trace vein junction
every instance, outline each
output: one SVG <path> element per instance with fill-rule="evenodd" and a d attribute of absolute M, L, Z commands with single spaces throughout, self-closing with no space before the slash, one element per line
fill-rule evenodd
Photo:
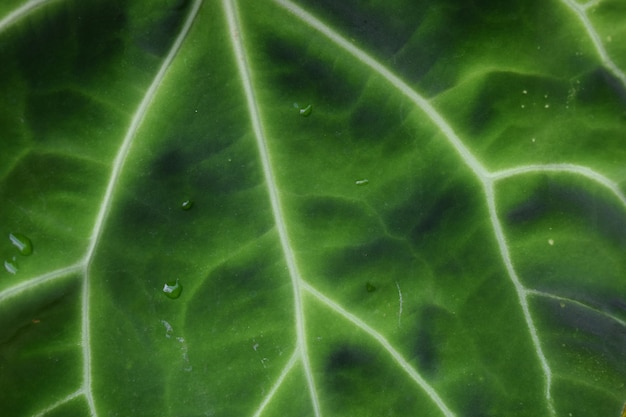
<path fill-rule="evenodd" d="M 305 10 L 289 0 L 273 0 L 279 5 L 287 10 L 312 28 L 318 31 L 370 69 L 377 73 L 424 112 L 445 136 L 447 140 L 465 164 L 474 174 L 482 186 L 487 203 L 490 221 L 507 274 L 516 292 L 518 301 L 537 357 L 545 377 L 545 399 L 551 415 L 556 415 L 553 404 L 551 392 L 552 386 L 552 371 L 543 350 L 528 304 L 529 291 L 521 282 L 514 267 L 501 223 L 497 212 L 494 187 L 497 180 L 532 172 L 567 172 L 588 178 L 611 190 L 626 208 L 626 199 L 616 184 L 600 174 L 586 167 L 566 164 L 560 165 L 540 165 L 520 167 L 498 172 L 489 172 L 465 145 L 449 124 L 426 99 L 416 92 L 402 80 L 374 59 Z M 561 0 L 577 11 L 589 35 L 592 39 L 605 65 L 626 85 L 626 77 L 609 58 L 593 27 L 590 23 L 583 8 L 571 0 Z M 422 386 L 439 406 L 443 414 L 447 414 L 447 409 L 438 402 L 430 390 Z M 349 319 L 347 312 L 337 310 L 339 314 Z M 313 291 L 309 285 L 308 290 Z"/>
<path fill-rule="evenodd" d="M 262 164 L 263 173 L 268 192 L 275 224 L 277 229 L 282 250 L 291 279 L 294 296 L 294 313 L 296 320 L 297 347 L 304 370 L 315 416 L 320 417 L 321 413 L 319 400 L 307 349 L 305 325 L 305 317 L 302 302 L 301 284 L 302 280 L 288 235 L 278 191 L 278 187 L 273 170 L 265 134 L 263 129 L 261 116 L 250 75 L 250 68 L 242 41 L 243 35 L 236 6 L 233 1 L 223 0 L 223 5 L 226 15 L 230 32 L 230 37 L 245 95 L 248 111 Z"/>
<path fill-rule="evenodd" d="M 303 9 L 288 0 L 273 0 L 278 4 L 321 33 L 384 78 L 425 113 L 440 130 L 465 164 L 472 171 L 483 187 L 491 223 L 508 276 L 514 287 L 538 359 L 545 376 L 545 395 L 551 414 L 555 415 L 551 399 L 552 372 L 544 353 L 528 305 L 528 296 L 546 296 L 525 287 L 521 282 L 514 267 L 496 207 L 494 185 L 499 180 L 535 172 L 562 172 L 585 177 L 609 189 L 626 208 L 626 197 L 617 185 L 602 175 L 586 167 L 569 164 L 553 164 L 524 166 L 496 172 L 489 172 L 464 144 L 448 123 L 429 102 L 381 64 Z M 223 5 L 230 28 L 230 36 L 245 94 L 249 113 L 262 162 L 265 180 L 281 245 L 293 285 L 297 336 L 297 347 L 274 386 L 255 414 L 259 417 L 298 360 L 303 364 L 315 416 L 321 417 L 320 405 L 307 350 L 302 294 L 307 292 L 336 313 L 363 330 L 386 349 L 398 364 L 427 394 L 446 417 L 454 415 L 439 395 L 401 356 L 383 336 L 302 279 L 288 235 L 266 139 L 242 40 L 241 26 L 234 1 L 223 0 Z M 78 272 L 82 273 L 84 286 L 82 310 L 82 341 L 84 365 L 83 384 L 80 388 L 38 414 L 42 416 L 80 395 L 86 396 L 92 416 L 97 416 L 91 385 L 91 347 L 89 317 L 89 269 L 104 228 L 118 180 L 137 131 L 168 69 L 186 36 L 202 4 L 202 0 L 196 0 L 185 24 L 137 110 L 114 162 L 107 188 L 92 233 L 91 241 L 85 256 L 79 263 L 32 279 L 27 282 L 0 292 L 0 302 L 18 295 L 32 288 L 67 277 Z M 586 14 L 586 10 L 597 2 L 580 5 L 572 0 L 560 0 L 576 13 L 583 24 L 605 66 L 626 86 L 626 77 L 610 58 Z M 47 0 L 33 0 L 0 21 L 1 32 Z M 402 312 L 402 294 L 398 285 L 399 303 L 398 322 Z"/>
<path fill-rule="evenodd" d="M 93 393 L 92 382 L 92 350 L 90 316 L 91 307 L 90 302 L 90 268 L 103 233 L 123 167 L 140 126 L 163 81 L 168 70 L 186 38 L 193 23 L 198 13 L 203 0 L 195 0 L 185 21 L 172 46 L 136 110 L 132 116 L 131 122 L 113 162 L 106 189 L 100 205 L 90 238 L 90 242 L 83 258 L 75 264 L 32 279 L 0 293 L 0 301 L 16 296 L 38 286 L 69 277 L 76 274 L 82 278 L 83 289 L 81 299 L 81 341 L 83 365 L 83 375 L 81 388 L 44 410 L 39 414 L 44 415 L 61 406 L 79 395 L 85 396 L 91 417 L 98 417 Z M 0 21 L 0 32 L 23 16 L 42 4 L 54 0 L 35 0 L 27 3 L 6 18 Z"/>

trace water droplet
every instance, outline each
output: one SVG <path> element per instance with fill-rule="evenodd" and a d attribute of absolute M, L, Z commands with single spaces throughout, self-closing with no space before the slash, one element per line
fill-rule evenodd
<path fill-rule="evenodd" d="M 163 289 L 163 293 L 170 298 L 174 299 L 179 298 L 180 295 L 182 291 L 182 285 L 180 284 L 178 278 L 175 283 L 173 282 L 168 282 L 164 285 Z"/>
<path fill-rule="evenodd" d="M 369 282 L 366 283 L 366 288 L 367 292 L 371 292 L 369 293 L 376 291 L 376 287 L 372 284 Z"/>
<path fill-rule="evenodd" d="M 191 209 L 194 203 L 192 200 L 185 200 L 181 205 L 182 210 L 184 210 L 186 211 Z"/>
<path fill-rule="evenodd" d="M 307 117 L 311 114 L 312 110 L 312 105 L 310 104 L 305 107 L 299 109 L 300 116 Z"/>
<path fill-rule="evenodd" d="M 18 266 L 16 260 L 14 259 L 10 260 L 5 260 L 4 262 L 4 266 L 7 271 L 12 274 L 16 274 L 18 270 Z"/>
<path fill-rule="evenodd" d="M 359 179 L 361 180 L 356 180 L 355 183 L 358 186 L 362 186 L 370 184 L 368 179 Z"/>
<path fill-rule="evenodd" d="M 11 242 L 19 251 L 22 255 L 27 256 L 32 254 L 33 250 L 33 246 L 31 240 L 27 237 L 22 234 L 18 233 L 12 233 L 8 236 Z"/>

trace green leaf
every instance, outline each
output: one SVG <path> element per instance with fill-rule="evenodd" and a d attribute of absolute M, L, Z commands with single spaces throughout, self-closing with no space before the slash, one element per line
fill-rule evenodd
<path fill-rule="evenodd" d="M 608 416 L 623 417 L 626 385 L 626 4 L 622 0 L 424 1 L 157 0 L 6 0 L 0 6 L 0 248 L 4 269 L 0 273 L 0 414 L 8 416 Z"/>

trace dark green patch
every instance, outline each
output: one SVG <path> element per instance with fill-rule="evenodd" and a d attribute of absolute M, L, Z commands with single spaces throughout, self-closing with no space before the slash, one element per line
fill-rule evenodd
<path fill-rule="evenodd" d="M 322 274 L 335 288 L 340 283 L 345 283 L 354 278 L 354 284 L 361 286 L 363 281 L 363 277 L 370 276 L 375 279 L 392 280 L 395 273 L 406 273 L 407 265 L 412 265 L 416 260 L 405 245 L 393 239 L 382 238 L 373 242 L 356 247 L 350 247 L 341 251 L 337 251 L 329 257 Z"/>
<path fill-rule="evenodd" d="M 29 95 L 26 107 L 26 116 L 34 134 L 34 139 L 39 142 L 46 143 L 64 141 L 70 142 L 72 138 L 78 137 L 83 143 L 92 143 L 98 136 L 92 136 L 89 127 L 106 125 L 113 120 L 109 111 L 100 104 L 83 94 L 76 91 L 64 89 L 50 93 L 37 93 Z"/>
<path fill-rule="evenodd" d="M 506 214 L 506 219 L 509 224 L 514 225 L 518 225 L 534 221 L 540 218 L 548 212 L 550 204 L 545 199 L 546 196 L 540 192 L 536 192 L 525 200 L 509 210 Z"/>
<path fill-rule="evenodd" d="M 341 379 L 341 374 L 344 372 L 350 372 L 356 370 L 360 370 L 366 373 L 369 366 L 373 363 L 374 357 L 366 348 L 358 346 L 358 347 L 345 344 L 337 348 L 330 353 L 326 361 L 325 370 L 330 375 L 334 375 Z"/>
<path fill-rule="evenodd" d="M 349 32 L 344 35 L 350 38 L 354 38 L 373 49 L 383 58 L 387 58 L 400 50 L 410 38 L 423 18 L 423 10 L 413 2 L 407 0 L 399 2 L 380 4 L 358 2 L 344 1 L 338 2 L 330 0 L 307 0 L 305 8 L 315 9 L 316 12 L 324 16 L 325 21 L 334 22 L 334 26 L 348 28 Z M 396 12 L 402 9 L 402 13 Z"/>
<path fill-rule="evenodd" d="M 187 167 L 189 167 L 189 158 L 181 149 L 175 148 L 177 149 L 171 149 L 159 155 L 152 164 L 152 176 L 158 181 L 167 180 L 181 176 L 185 173 Z"/>
<path fill-rule="evenodd" d="M 331 66 L 317 57 L 304 54 L 302 45 L 293 40 L 285 38 L 278 38 L 275 34 L 267 33 L 263 35 L 265 40 L 263 46 L 267 61 L 272 63 L 275 70 L 271 75 L 275 78 L 272 83 L 274 89 L 281 92 L 281 96 L 292 102 L 298 100 L 298 97 L 316 97 L 317 108 L 322 107 L 344 108 L 350 105 L 358 98 L 359 90 L 355 88 L 355 81 Z"/>
<path fill-rule="evenodd" d="M 626 88 L 621 81 L 616 78 L 613 74 L 603 67 L 599 67 L 581 80 L 581 87 L 577 95 L 577 98 L 581 104 L 597 105 L 601 103 L 609 108 L 622 108 L 626 111 Z"/>
<path fill-rule="evenodd" d="M 124 44 L 122 32 L 126 27 L 125 11 L 117 1 L 101 1 L 91 2 L 73 1 L 68 3 L 56 4 L 46 8 L 46 13 L 36 18 L 36 24 L 28 26 L 28 31 L 22 32 L 20 39 L 16 41 L 16 58 L 24 76 L 34 88 L 48 88 L 74 79 L 78 76 L 83 79 L 99 74 L 123 53 Z"/>
<path fill-rule="evenodd" d="M 467 233 L 468 219 L 480 219 L 477 209 L 482 204 L 478 202 L 480 195 L 476 193 L 479 188 L 471 184 L 454 182 L 441 191 L 432 191 L 442 188 L 441 185 L 431 188 L 420 187 L 416 189 L 408 199 L 387 216 L 390 230 L 395 234 L 408 237 L 416 247 L 423 247 L 432 236 L 436 236 L 441 232 L 458 236 L 462 233 Z"/>
<path fill-rule="evenodd" d="M 419 369 L 427 376 L 431 378 L 437 375 L 440 364 L 440 351 L 442 346 L 446 343 L 446 339 L 452 336 L 446 333 L 448 327 L 449 313 L 443 309 L 435 305 L 429 305 L 422 308 L 418 316 L 417 329 L 417 333 L 415 343 L 415 353 L 417 360 Z"/>
<path fill-rule="evenodd" d="M 143 49 L 150 53 L 160 57 L 164 56 L 171 47 L 179 32 L 189 12 L 188 8 L 191 2 L 188 0 L 180 0 L 165 10 L 161 10 L 154 8 L 153 14 L 146 16 L 146 24 L 142 26 L 136 42 Z"/>
<path fill-rule="evenodd" d="M 357 108 L 355 108 L 349 121 L 350 131 L 350 137 L 354 143 L 354 146 L 363 146 L 365 143 L 378 145 L 386 139 L 391 142 L 395 139 L 393 132 L 397 129 L 401 119 L 400 108 L 393 108 L 385 102 L 383 96 L 383 100 L 373 99 L 359 103 Z"/>
<path fill-rule="evenodd" d="M 531 193 L 527 198 L 509 209 L 506 214 L 506 220 L 509 225 L 518 227 L 530 223 L 565 216 L 582 221 L 589 230 L 600 233 L 626 250 L 626 220 L 623 214 L 623 209 L 617 206 L 611 201 L 582 187 L 566 183 L 556 179 L 545 178 Z"/>
<path fill-rule="evenodd" d="M 367 282 L 365 288 L 366 286 L 366 291 L 370 293 L 375 292 L 377 288 L 372 284 L 369 282 Z"/>
<path fill-rule="evenodd" d="M 586 308 L 578 304 L 566 301 L 554 301 L 545 302 L 544 308 L 545 316 L 550 318 L 548 321 L 555 329 L 559 329 L 559 340 L 561 344 L 566 345 L 568 351 L 574 350 L 578 358 L 590 358 L 594 357 L 601 358 L 603 363 L 608 363 L 610 367 L 619 374 L 626 374 L 626 329 L 618 322 L 608 318 L 601 313 L 591 308 Z"/>

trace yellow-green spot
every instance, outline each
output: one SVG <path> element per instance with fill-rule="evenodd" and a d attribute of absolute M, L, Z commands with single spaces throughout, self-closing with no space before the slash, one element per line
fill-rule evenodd
<path fill-rule="evenodd" d="M 9 236 L 10 241 L 18 250 L 22 255 L 27 256 L 32 254 L 33 250 L 33 246 L 31 240 L 27 237 L 20 233 L 11 233 Z"/>
<path fill-rule="evenodd" d="M 182 286 L 179 281 L 178 279 L 174 282 L 168 282 L 164 285 L 163 289 L 163 293 L 168 297 L 174 299 L 178 298 L 181 294 L 182 290 Z"/>

